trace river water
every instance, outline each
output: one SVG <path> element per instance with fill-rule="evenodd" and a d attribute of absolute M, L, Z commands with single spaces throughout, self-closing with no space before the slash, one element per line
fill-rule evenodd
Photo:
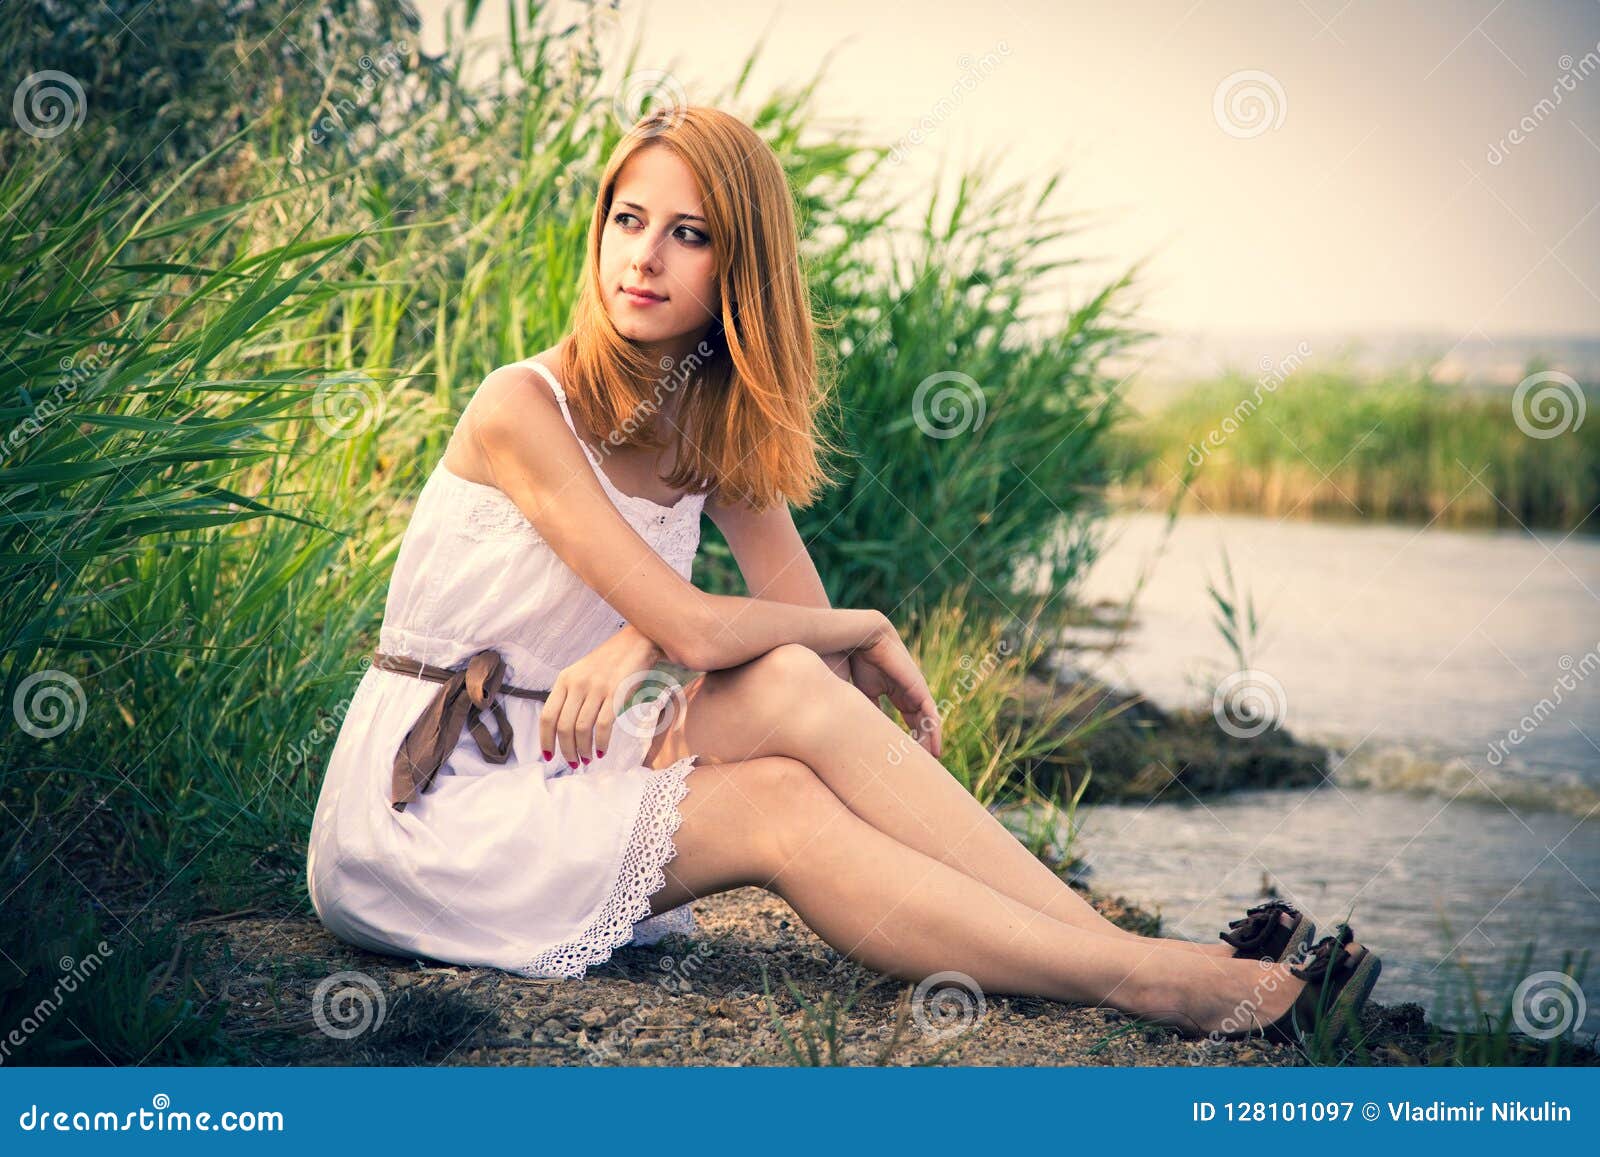
<path fill-rule="evenodd" d="M 1240 589 L 1251 592 L 1262 627 L 1248 661 L 1292 734 L 1328 745 L 1334 757 L 1329 785 L 1196 799 L 1175 788 L 1154 805 L 1100 805 L 1080 814 L 1079 842 L 1096 885 L 1161 911 L 1168 932 L 1207 941 L 1270 886 L 1307 909 L 1327 932 L 1350 911 L 1353 927 L 1385 960 L 1377 1000 L 1419 1000 L 1438 1024 L 1470 1024 L 1470 988 L 1495 1012 L 1529 974 L 1562 968 L 1566 954 L 1600 947 L 1600 541 L 1577 536 L 1286 521 L 1248 516 L 1185 516 L 1169 527 L 1159 515 L 1132 512 L 1108 520 L 1106 542 L 1080 593 L 1083 600 L 1124 603 L 1143 574 L 1132 626 L 1114 652 L 1064 651 L 1062 660 L 1166 706 L 1208 706 L 1219 680 L 1238 666 L 1215 624 L 1206 580 L 1222 583 L 1224 548 Z M 1526 987 L 1530 1003 L 1541 991 L 1575 1014 L 1585 1035 L 1600 1032 L 1600 952 L 1577 990 L 1554 991 L 1546 977 Z M 1085 629 L 1071 635 L 1080 644 L 1108 643 L 1109 632 Z M 1528 1004 L 1533 1028 L 1553 1006 Z"/>

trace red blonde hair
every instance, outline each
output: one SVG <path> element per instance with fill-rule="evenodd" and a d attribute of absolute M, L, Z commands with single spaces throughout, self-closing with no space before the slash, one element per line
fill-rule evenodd
<path fill-rule="evenodd" d="M 668 485 L 684 491 L 711 491 L 760 511 L 782 499 L 802 507 L 811 503 L 827 479 L 818 455 L 831 450 L 815 421 L 830 392 L 820 376 L 808 290 L 800 267 L 794 202 L 781 164 L 769 145 L 745 123 L 713 107 L 689 106 L 656 111 L 640 120 L 619 142 L 601 176 L 588 242 L 585 274 L 575 306 L 565 359 L 571 402 L 587 426 L 613 445 L 663 446 L 661 433 L 630 417 L 660 404 L 644 397 L 636 383 L 655 379 L 659 388 L 676 389 L 691 381 L 677 416 L 683 440 Z M 621 168 L 639 149 L 667 147 L 690 168 L 698 185 L 716 262 L 722 314 L 710 327 L 696 354 L 658 366 L 617 330 L 605 308 L 599 270 L 600 243 Z"/>

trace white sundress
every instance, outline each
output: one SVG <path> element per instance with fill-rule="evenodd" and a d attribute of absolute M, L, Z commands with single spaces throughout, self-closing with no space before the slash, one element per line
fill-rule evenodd
<path fill-rule="evenodd" d="M 375 952 L 494 967 L 524 976 L 579 978 L 623 944 L 651 945 L 668 932 L 695 930 L 691 904 L 650 917 L 648 897 L 662 887 L 695 754 L 657 771 L 644 762 L 669 694 L 630 707 L 618 720 L 604 756 L 570 770 L 562 752 L 547 766 L 538 751 L 541 700 L 500 696 L 513 730 L 513 752 L 504 764 L 488 763 L 466 727 L 427 790 L 398 812 L 387 794 L 396 750 L 440 685 L 369 666 L 351 698 L 326 770 L 310 833 L 306 883 L 319 920 L 335 937 Z M 538 690 L 625 625 L 625 620 L 558 557 L 506 493 L 451 473 L 441 461 L 426 481 L 404 535 L 389 588 L 378 651 L 457 669 L 474 653 L 492 647 L 505 659 L 504 683 Z M 687 494 L 672 508 L 617 490 L 601 467 L 598 455 L 579 439 L 603 486 L 630 525 L 687 580 L 698 547 L 704 494 Z M 546 367 L 528 358 L 554 391 L 569 428 L 573 425 L 564 389 Z"/>

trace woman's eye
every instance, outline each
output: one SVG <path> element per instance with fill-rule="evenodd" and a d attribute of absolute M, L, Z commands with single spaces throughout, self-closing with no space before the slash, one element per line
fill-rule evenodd
<path fill-rule="evenodd" d="M 691 244 L 702 245 L 709 243 L 709 237 L 700 231 L 686 225 L 682 225 L 674 233 L 685 233 L 689 236 L 681 238 Z M 638 219 L 634 214 L 626 211 L 618 211 L 612 218 L 613 222 L 628 228 L 633 226 L 624 222 L 637 223 Z"/>

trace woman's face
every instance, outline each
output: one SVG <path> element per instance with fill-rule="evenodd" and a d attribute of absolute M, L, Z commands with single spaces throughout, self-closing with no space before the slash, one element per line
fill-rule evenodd
<path fill-rule="evenodd" d="M 714 255 L 693 171 L 667 147 L 653 146 L 636 151 L 619 170 L 608 218 L 601 235 L 599 263 L 601 284 L 608 313 L 621 334 L 662 354 L 678 357 L 691 351 L 720 312 Z"/>

